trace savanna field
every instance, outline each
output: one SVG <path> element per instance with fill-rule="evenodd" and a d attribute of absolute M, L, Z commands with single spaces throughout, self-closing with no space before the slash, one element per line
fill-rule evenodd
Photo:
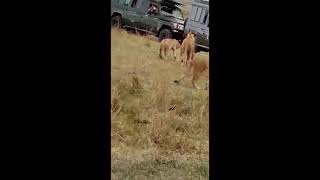
<path fill-rule="evenodd" d="M 208 102 L 208 91 L 202 90 L 193 89 L 190 81 L 191 77 L 186 79 L 179 84 L 172 82 L 182 76 L 185 70 L 178 61 L 180 51 L 178 50 L 178 58 L 176 61 L 171 51 L 167 61 L 160 60 L 159 55 L 159 42 L 145 36 L 131 34 L 123 30 L 113 29 L 111 41 L 112 102 L 111 142 L 112 146 L 111 171 L 113 180 L 132 179 L 142 180 L 146 179 L 155 180 L 166 179 L 170 180 L 189 179 L 208 179 L 209 172 L 208 171 L 208 148 L 209 138 L 208 125 L 209 121 Z M 205 80 L 201 79 L 197 82 L 199 87 L 205 87 Z M 196 56 L 207 58 L 208 53 L 201 53 Z"/>

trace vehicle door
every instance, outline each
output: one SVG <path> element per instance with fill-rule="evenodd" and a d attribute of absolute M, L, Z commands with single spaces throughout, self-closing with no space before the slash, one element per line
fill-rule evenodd
<path fill-rule="evenodd" d="M 209 17 L 209 13 L 208 9 L 200 7 L 198 7 L 197 15 L 196 16 L 195 21 L 199 23 L 199 25 L 197 29 L 197 43 L 200 47 L 203 46 L 208 47 L 209 45 L 209 29 L 207 25 Z M 198 18 L 199 17 L 201 18 Z"/>
<path fill-rule="evenodd" d="M 205 23 L 201 23 L 200 30 L 201 36 L 200 34 L 199 43 L 200 44 L 204 46 L 209 47 L 209 12 L 207 11 L 208 13 L 206 17 L 205 15 L 205 20 L 204 18 L 202 22 L 203 22 Z"/>
<path fill-rule="evenodd" d="M 118 12 L 122 14 L 122 19 L 125 26 L 126 26 L 130 24 L 130 22 L 128 18 L 128 11 L 130 11 L 130 4 L 132 0 L 114 0 L 114 2 L 112 6 L 113 10 L 112 13 L 113 11 Z"/>
<path fill-rule="evenodd" d="M 131 0 L 129 4 L 128 3 L 128 8 L 126 12 L 127 16 L 127 25 L 133 28 L 135 28 L 139 29 L 139 24 L 141 20 L 141 11 L 136 7 L 140 7 L 139 6 L 143 0 Z"/>
<path fill-rule="evenodd" d="M 141 17 L 141 25 L 144 30 L 149 33 L 155 33 L 158 31 L 158 27 L 160 14 L 160 4 L 155 2 L 152 2 L 148 0 L 145 0 L 141 7 L 142 14 Z M 149 10 L 151 6 L 157 7 L 156 8 L 156 12 L 150 12 Z"/>
<path fill-rule="evenodd" d="M 209 29 L 208 25 L 209 21 L 209 12 L 208 8 L 199 6 L 193 6 L 188 21 L 190 21 L 187 25 L 187 29 L 189 29 L 196 33 L 196 44 L 201 47 L 205 46 L 208 47 L 209 45 Z"/>

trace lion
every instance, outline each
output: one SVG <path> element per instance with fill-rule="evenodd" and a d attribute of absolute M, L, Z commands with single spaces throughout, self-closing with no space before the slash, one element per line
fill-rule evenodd
<path fill-rule="evenodd" d="M 178 40 L 174 39 L 163 39 L 160 44 L 160 45 L 159 57 L 162 59 L 166 59 L 167 56 L 169 51 L 172 50 L 174 55 L 175 60 L 176 58 L 176 50 L 180 48 L 180 44 Z"/>
<path fill-rule="evenodd" d="M 180 51 L 180 55 L 181 63 L 184 63 L 184 61 L 187 66 L 189 61 L 190 62 L 194 59 L 195 49 L 195 37 L 196 35 L 189 30 L 189 31 L 186 37 L 183 41 L 181 45 Z M 185 54 L 186 52 L 186 59 L 185 62 L 183 57 Z"/>
<path fill-rule="evenodd" d="M 200 58 L 198 55 L 196 58 L 191 61 L 189 67 L 188 65 L 187 72 L 178 80 L 173 81 L 176 83 L 178 83 L 186 77 L 192 75 L 192 79 L 191 82 L 194 88 L 198 89 L 202 89 L 195 85 L 196 81 L 198 80 L 200 76 L 203 76 L 207 78 L 209 77 L 209 62 L 208 58 Z M 207 81 L 204 90 L 207 90 L 208 88 L 208 79 Z"/>

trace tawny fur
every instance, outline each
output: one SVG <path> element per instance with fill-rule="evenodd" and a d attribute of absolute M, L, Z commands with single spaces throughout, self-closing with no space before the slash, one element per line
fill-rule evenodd
<path fill-rule="evenodd" d="M 185 63 L 187 66 L 189 61 L 189 63 L 194 59 L 195 49 L 195 34 L 189 31 L 186 38 L 183 41 L 181 45 L 180 51 L 180 55 L 181 63 Z M 184 57 L 186 53 L 186 60 L 184 60 Z"/>
<path fill-rule="evenodd" d="M 178 83 L 182 80 L 187 76 L 192 75 L 192 79 L 191 82 L 194 88 L 199 89 L 195 84 L 201 75 L 207 78 L 209 77 L 209 63 L 208 58 L 204 58 L 196 57 L 195 58 L 194 60 L 190 62 L 190 66 L 188 66 L 187 71 L 188 72 L 184 75 L 183 75 L 181 79 L 174 81 L 174 82 Z M 209 88 L 208 87 L 208 81 L 207 81 L 205 89 Z"/>
<path fill-rule="evenodd" d="M 176 50 L 180 48 L 180 44 L 178 40 L 174 39 L 165 39 L 161 41 L 160 46 L 159 57 L 162 59 L 167 59 L 168 53 L 171 49 L 173 52 L 175 60 L 176 58 Z"/>

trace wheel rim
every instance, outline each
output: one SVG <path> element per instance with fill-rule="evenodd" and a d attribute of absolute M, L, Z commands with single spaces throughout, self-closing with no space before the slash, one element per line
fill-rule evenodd
<path fill-rule="evenodd" d="M 161 35 L 161 40 L 168 38 L 169 38 L 169 35 L 164 33 Z"/>

